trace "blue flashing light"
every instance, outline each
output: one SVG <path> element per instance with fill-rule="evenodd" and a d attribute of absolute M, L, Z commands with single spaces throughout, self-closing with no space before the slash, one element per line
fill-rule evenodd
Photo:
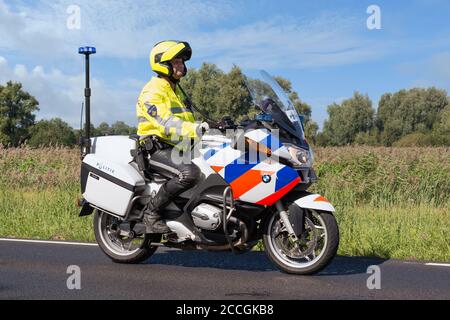
<path fill-rule="evenodd" d="M 264 113 L 261 113 L 256 115 L 255 119 L 259 121 L 264 121 L 269 122 L 273 120 L 272 115 Z"/>
<path fill-rule="evenodd" d="M 80 47 L 78 51 L 79 54 L 95 54 L 96 52 L 96 48 L 94 47 Z"/>

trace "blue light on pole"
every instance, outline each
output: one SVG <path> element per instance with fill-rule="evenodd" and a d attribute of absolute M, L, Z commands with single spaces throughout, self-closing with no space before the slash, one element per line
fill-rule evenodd
<path fill-rule="evenodd" d="M 85 131 L 85 135 L 82 139 L 82 159 L 86 155 L 90 153 L 91 144 L 90 135 L 90 124 L 91 126 L 90 117 L 90 99 L 91 95 L 90 82 L 90 55 L 96 53 L 96 48 L 94 47 L 84 46 L 86 47 L 79 47 L 78 53 L 85 55 L 86 80 L 85 95 L 85 106 L 86 114 Z"/>
<path fill-rule="evenodd" d="M 80 47 L 78 51 L 79 54 L 95 54 L 96 52 L 96 48 L 94 47 Z"/>

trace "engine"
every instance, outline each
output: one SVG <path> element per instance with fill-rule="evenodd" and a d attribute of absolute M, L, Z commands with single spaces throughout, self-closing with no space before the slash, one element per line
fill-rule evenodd
<path fill-rule="evenodd" d="M 222 210 L 216 206 L 204 203 L 202 203 L 193 209 L 191 213 L 193 220 L 194 224 L 198 227 L 205 230 L 216 230 L 221 223 L 221 218 Z"/>

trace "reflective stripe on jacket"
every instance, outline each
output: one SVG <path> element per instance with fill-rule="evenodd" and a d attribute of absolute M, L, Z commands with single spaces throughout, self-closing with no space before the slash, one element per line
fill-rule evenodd
<path fill-rule="evenodd" d="M 176 94 L 168 82 L 164 79 L 157 77 L 153 77 L 144 87 L 139 97 L 136 107 L 136 111 L 139 123 L 137 135 L 144 136 L 155 135 L 172 144 L 176 144 L 184 138 L 197 138 L 196 130 L 198 126 L 191 111 L 187 109 L 183 102 L 184 96 L 177 85 Z"/>

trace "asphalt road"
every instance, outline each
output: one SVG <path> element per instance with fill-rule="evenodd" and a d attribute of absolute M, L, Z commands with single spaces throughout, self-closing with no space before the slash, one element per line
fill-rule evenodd
<path fill-rule="evenodd" d="M 355 257 L 338 257 L 320 274 L 313 276 L 293 276 L 279 272 L 270 262 L 263 252 L 253 252 L 237 256 L 230 253 L 215 253 L 187 251 L 159 248 L 156 254 L 143 264 L 135 265 L 125 265 L 112 263 L 97 246 L 19 242 L 0 240 L 0 299 L 184 299 L 221 299 L 255 300 L 264 299 L 445 299 L 450 299 L 450 266 L 427 265 L 423 263 Z M 81 289 L 68 290 L 67 281 L 72 274 L 67 273 L 67 268 L 72 265 L 79 266 L 81 273 Z M 368 289 L 367 280 L 372 275 L 367 273 L 367 268 L 374 265 L 379 266 L 381 273 L 380 289 Z"/>

